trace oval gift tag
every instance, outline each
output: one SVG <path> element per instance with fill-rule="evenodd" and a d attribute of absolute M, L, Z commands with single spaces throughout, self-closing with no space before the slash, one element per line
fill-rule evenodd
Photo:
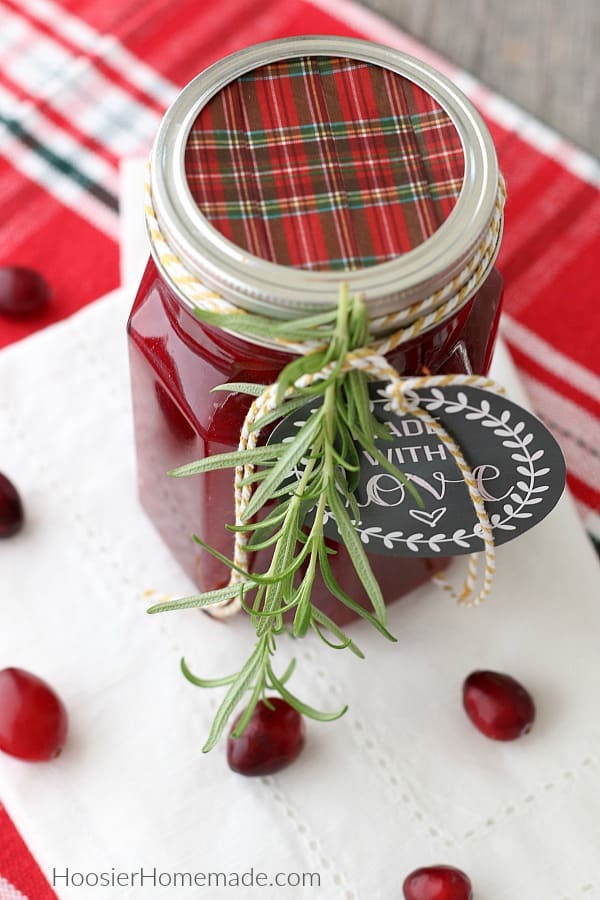
<path fill-rule="evenodd" d="M 376 438 L 377 448 L 413 483 L 423 503 L 421 507 L 399 478 L 384 470 L 364 449 L 358 447 L 361 460 L 360 483 L 355 493 L 361 519 L 352 519 L 367 552 L 403 556 L 461 555 L 485 549 L 477 517 L 466 486 L 455 461 L 430 427 L 413 413 L 400 416 L 393 411 L 382 382 L 369 385 L 374 414 L 390 431 L 390 441 Z M 472 471 L 485 504 L 497 545 L 516 538 L 542 520 L 554 508 L 564 489 L 566 473 L 563 455 L 557 442 L 539 419 L 507 398 L 469 385 L 426 388 L 406 395 L 414 409 L 416 404 L 436 418 L 456 441 Z M 285 419 L 274 429 L 268 443 L 293 440 L 299 425 L 317 406 L 311 402 Z M 327 512 L 323 532 L 332 539 L 341 540 L 333 515 Z"/>

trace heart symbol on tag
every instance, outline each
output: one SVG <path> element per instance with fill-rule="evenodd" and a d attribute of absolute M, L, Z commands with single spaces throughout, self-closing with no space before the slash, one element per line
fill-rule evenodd
<path fill-rule="evenodd" d="M 430 513 L 422 510 L 409 510 L 409 514 L 415 519 L 425 524 L 428 524 L 431 528 L 435 527 L 442 516 L 446 513 L 447 509 L 445 506 L 437 509 Z"/>

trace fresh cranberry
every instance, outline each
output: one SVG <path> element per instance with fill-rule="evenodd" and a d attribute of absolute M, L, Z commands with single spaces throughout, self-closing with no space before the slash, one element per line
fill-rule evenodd
<path fill-rule="evenodd" d="M 473 895 L 470 880 L 463 872 L 453 867 L 441 865 L 417 869 L 404 880 L 403 889 L 405 900 L 472 900 Z"/>
<path fill-rule="evenodd" d="M 535 717 L 535 705 L 530 695 L 522 685 L 510 676 L 492 671 L 480 671 L 471 672 L 463 684 L 463 704 L 468 716 L 476 727 L 485 735 L 494 740 L 507 741 L 515 739 L 529 732 Z"/>
<path fill-rule="evenodd" d="M 282 698 L 272 697 L 267 699 L 273 708 L 269 708 L 263 700 L 259 701 L 247 726 L 239 739 L 231 736 L 242 714 L 237 717 L 232 726 L 227 742 L 227 760 L 231 769 L 241 774 L 250 776 L 271 774 L 280 770 L 292 763 L 298 756 L 303 748 L 305 738 L 303 717 Z"/>
<path fill-rule="evenodd" d="M 22 317 L 42 313 L 49 302 L 50 291 L 46 281 L 38 272 L 28 268 L 15 266 L 15 267 L 0 267 L 0 314 L 15 317 Z"/>
<path fill-rule="evenodd" d="M 19 668 L 12 667 L 0 670 L 0 750 L 18 758 L 30 761 L 46 761 L 58 756 L 62 749 L 66 738 L 68 723 L 67 713 L 62 702 L 46 682 L 29 672 Z"/>
<path fill-rule="evenodd" d="M 16 489 L 9 479 L 0 473 L 0 538 L 5 538 L 10 537 L 18 532 L 23 525 L 24 517 L 22 502 Z"/>

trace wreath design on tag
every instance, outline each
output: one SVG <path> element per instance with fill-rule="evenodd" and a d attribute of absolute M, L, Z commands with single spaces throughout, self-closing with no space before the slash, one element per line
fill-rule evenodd
<path fill-rule="evenodd" d="M 530 448 L 535 440 L 534 435 L 522 420 L 510 426 L 511 410 L 506 408 L 498 417 L 492 414 L 489 400 L 483 397 L 478 405 L 471 405 L 465 391 L 459 391 L 454 400 L 446 396 L 440 388 L 432 388 L 431 399 L 421 400 L 422 406 L 429 412 L 444 409 L 447 415 L 464 413 L 467 421 L 478 421 L 481 427 L 493 429 L 493 434 L 502 439 L 502 446 L 511 449 L 510 458 L 517 463 L 516 472 L 528 481 L 519 480 L 507 503 L 503 507 L 504 516 L 495 512 L 489 517 L 493 530 L 515 531 L 517 526 L 510 520 L 532 518 L 534 513 L 525 508 L 544 502 L 540 494 L 550 490 L 550 485 L 537 483 L 550 472 L 550 467 L 544 465 L 536 470 L 536 464 L 543 458 L 545 451 L 541 448 L 531 452 Z M 427 536 L 421 532 L 406 535 L 401 531 L 384 533 L 380 525 L 362 529 L 360 521 L 355 525 L 363 543 L 368 545 L 372 539 L 381 539 L 386 548 L 392 549 L 395 542 L 404 542 L 408 549 L 416 553 L 424 545 L 437 554 L 442 551 L 440 544 L 452 542 L 469 551 L 475 549 L 472 544 L 473 539 L 481 539 L 481 526 L 476 522 L 470 535 L 465 528 L 459 528 L 449 535 L 442 532 Z M 409 514 L 416 518 L 427 514 L 417 510 L 410 510 Z M 428 524 L 435 525 L 441 519 L 441 515 Z M 383 407 L 386 411 L 392 409 L 389 401 Z M 385 392 L 378 390 L 380 396 L 385 396 Z M 440 513 L 440 508 L 433 513 Z"/>
<path fill-rule="evenodd" d="M 449 386 L 405 393 L 409 408 L 419 406 L 442 421 L 447 431 L 453 434 L 460 421 L 460 443 L 474 470 L 486 463 L 484 449 L 483 458 L 478 455 L 478 447 L 489 448 L 491 442 L 500 448 L 505 471 L 508 463 L 512 475 L 510 487 L 501 499 L 484 495 L 496 544 L 504 543 L 536 524 L 554 507 L 564 486 L 565 470 L 561 451 L 546 427 L 532 414 L 508 399 L 477 388 Z M 368 515 L 357 518 L 346 502 L 354 526 L 368 552 L 407 556 L 460 555 L 481 550 L 483 545 L 481 527 L 473 518 L 472 508 L 467 504 L 466 513 L 456 527 L 444 528 L 444 521 L 453 517 L 453 501 L 440 497 L 433 510 L 410 508 L 397 513 L 398 527 L 390 527 L 391 504 L 380 515 L 381 523 L 374 521 L 379 511 L 369 505 Z M 399 419 L 383 389 L 377 384 L 371 386 L 371 403 L 377 417 L 391 422 Z M 327 534 L 338 540 L 334 516 L 327 510 L 323 519 Z M 292 418 L 294 429 L 300 427 L 308 417 L 296 414 Z M 429 478 L 444 480 L 442 473 L 434 472 Z M 294 440 L 293 434 L 283 437 L 284 442 Z M 306 407 L 307 415 L 313 409 Z M 299 470 L 292 477 L 299 477 Z M 407 495 L 405 505 L 410 503 Z"/>

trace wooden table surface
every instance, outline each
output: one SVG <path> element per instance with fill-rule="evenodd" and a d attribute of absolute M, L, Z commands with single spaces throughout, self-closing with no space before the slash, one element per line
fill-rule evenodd
<path fill-rule="evenodd" d="M 459 0 L 361 0 L 364 4 L 376 10 L 480 79 L 589 151 L 600 154 L 600 0 Z"/>

